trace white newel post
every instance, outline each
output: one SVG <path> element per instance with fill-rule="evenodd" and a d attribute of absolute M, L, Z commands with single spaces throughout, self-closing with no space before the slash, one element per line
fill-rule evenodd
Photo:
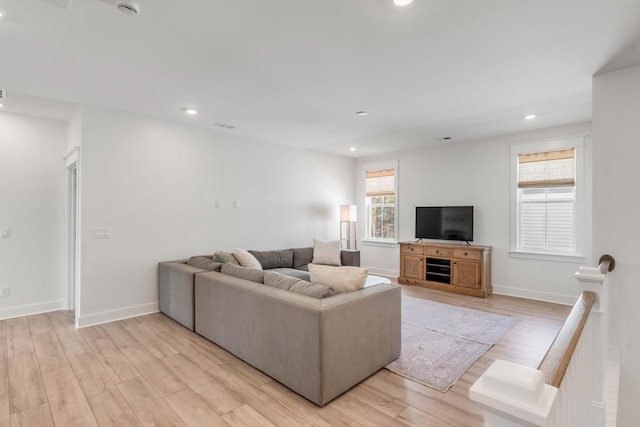
<path fill-rule="evenodd" d="M 606 284 L 606 274 L 602 273 L 598 267 L 587 267 L 581 266 L 575 274 L 582 291 L 590 291 L 595 293 L 596 297 L 588 321 L 593 324 L 583 332 L 591 332 L 591 355 L 592 369 L 591 373 L 590 410 L 589 419 L 593 421 L 593 426 L 605 426 L 605 419 L 604 388 L 606 371 L 608 339 L 608 317 L 607 313 L 608 301 L 608 288 Z"/>
<path fill-rule="evenodd" d="M 472 386 L 469 391 L 469 398 L 483 405 L 485 427 L 505 427 L 562 426 L 568 418 L 574 420 L 581 419 L 586 420 L 589 426 L 605 426 L 604 396 L 603 391 L 607 358 L 607 297 L 606 274 L 601 273 L 600 268 L 580 267 L 575 276 L 582 291 L 591 291 L 597 295 L 585 329 L 581 339 L 587 347 L 587 357 L 578 357 L 582 360 L 587 359 L 587 368 L 587 376 L 593 379 L 589 381 L 588 390 L 580 390 L 582 384 L 562 384 L 563 394 L 569 393 L 571 400 L 576 399 L 583 400 L 584 406 L 579 404 L 573 409 L 565 407 L 567 397 L 560 397 L 559 389 L 546 384 L 542 371 L 497 359 Z M 576 413 L 580 411 L 587 407 L 588 414 Z M 567 381 L 572 382 L 572 375 L 568 375 Z M 556 402 L 563 407 L 553 408 Z"/>

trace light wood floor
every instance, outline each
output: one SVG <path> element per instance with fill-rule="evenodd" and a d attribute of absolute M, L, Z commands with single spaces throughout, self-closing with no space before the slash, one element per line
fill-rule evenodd
<path fill-rule="evenodd" d="M 499 358 L 534 367 L 541 360 L 571 307 L 494 295 L 486 299 L 462 296 L 403 285 L 404 294 L 517 317 L 521 320 L 505 337 L 474 364 L 446 394 L 418 384 L 383 369 L 324 407 L 319 408 L 225 351 L 159 313 L 77 330 L 73 326 L 71 313 L 62 311 L 0 321 L 0 426 L 197 426 L 338 426 L 342 425 L 389 426 L 482 426 L 482 416 L 478 407 L 468 399 L 468 389 L 494 359 Z"/>

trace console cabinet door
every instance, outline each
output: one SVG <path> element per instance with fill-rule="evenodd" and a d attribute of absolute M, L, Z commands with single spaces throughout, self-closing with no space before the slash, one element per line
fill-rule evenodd
<path fill-rule="evenodd" d="M 409 279 L 424 280 L 425 276 L 425 270 L 424 257 L 415 255 L 402 255 L 401 272 L 401 276 Z"/>
<path fill-rule="evenodd" d="M 455 260 L 453 261 L 452 276 L 452 283 L 457 286 L 479 289 L 481 288 L 481 263 L 477 262 Z"/>

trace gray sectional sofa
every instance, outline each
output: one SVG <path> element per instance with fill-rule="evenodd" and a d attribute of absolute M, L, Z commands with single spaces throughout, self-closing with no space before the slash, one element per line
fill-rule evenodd
<path fill-rule="evenodd" d="M 221 271 L 211 271 L 191 266 L 185 260 L 159 263 L 160 310 L 215 343 L 316 404 L 322 406 L 399 357 L 401 344 L 401 298 L 400 287 L 392 284 L 380 284 L 347 293 L 322 292 L 321 285 L 300 282 L 292 276 L 288 279 L 273 273 L 274 269 L 263 271 L 223 265 Z M 284 282 L 296 282 L 303 293 L 296 293 L 290 284 L 283 286 Z M 298 265 L 295 270 L 304 271 L 304 266 Z M 343 261 L 348 261 L 351 254 L 347 253 Z"/>

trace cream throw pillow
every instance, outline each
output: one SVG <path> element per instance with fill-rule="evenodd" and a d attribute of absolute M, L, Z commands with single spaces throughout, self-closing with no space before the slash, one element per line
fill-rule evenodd
<path fill-rule="evenodd" d="M 233 255 L 237 260 L 241 266 L 255 269 L 262 270 L 262 266 L 255 256 L 243 249 L 236 248 Z"/>
<path fill-rule="evenodd" d="M 327 241 L 316 239 L 314 239 L 313 259 L 312 262 L 316 264 L 339 266 L 341 265 L 341 253 L 340 242 L 339 240 L 333 241 Z"/>
<path fill-rule="evenodd" d="M 312 263 L 308 265 L 309 269 L 311 282 L 325 285 L 331 287 L 337 293 L 351 292 L 363 288 L 368 275 L 368 269 L 359 267 L 347 266 L 335 266 L 317 265 Z"/>

